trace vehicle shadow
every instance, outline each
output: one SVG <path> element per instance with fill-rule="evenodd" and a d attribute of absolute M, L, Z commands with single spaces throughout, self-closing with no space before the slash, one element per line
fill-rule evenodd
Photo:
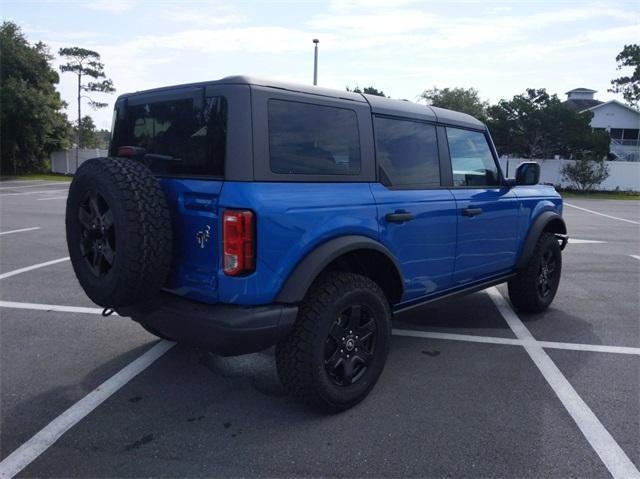
<path fill-rule="evenodd" d="M 448 299 L 416 308 L 403 313 L 398 313 L 394 318 L 394 328 L 420 329 L 421 330 L 462 334 L 487 335 L 511 338 L 515 337 L 487 294 L 482 291 L 471 295 Z"/>
<path fill-rule="evenodd" d="M 0 429 L 0 457 L 4 458 L 53 420 L 60 414 L 85 396 L 153 346 L 154 342 L 150 342 L 131 349 L 101 364 L 86 375 L 78 382 L 72 380 L 65 384 L 49 389 L 42 393 L 32 396 L 25 400 L 7 407 L 7 403 L 13 403 L 4 396 L 11 393 L 3 386 L 2 391 L 3 399 L 0 403 L 2 422 Z M 5 363 L 2 367 L 11 367 Z M 44 380 L 55 380 L 50 377 Z"/>

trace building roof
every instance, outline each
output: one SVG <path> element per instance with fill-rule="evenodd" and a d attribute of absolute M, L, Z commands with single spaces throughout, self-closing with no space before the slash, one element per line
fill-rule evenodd
<path fill-rule="evenodd" d="M 586 88 L 576 88 L 565 92 L 565 94 L 582 92 L 585 93 L 595 93 L 598 91 Z"/>
<path fill-rule="evenodd" d="M 406 101 L 377 96 L 327 88 L 316 86 L 290 83 L 247 76 L 228 76 L 219 80 L 204 82 L 170 86 L 128 94 L 120 95 L 123 98 L 140 93 L 159 92 L 181 87 L 191 88 L 204 87 L 209 85 L 236 84 L 254 85 L 328 97 L 337 98 L 359 102 L 366 102 L 370 104 L 372 112 L 430 121 L 440 121 L 456 125 L 474 128 L 486 128 L 484 124 L 470 115 L 463 113 Z"/>
<path fill-rule="evenodd" d="M 574 98 L 562 102 L 566 107 L 573 111 L 580 112 L 587 110 L 598 105 L 603 103 L 601 101 L 593 99 L 572 99 Z"/>
<path fill-rule="evenodd" d="M 627 109 L 639 115 L 640 115 L 640 110 L 639 110 L 621 102 L 617 100 L 614 99 L 606 102 L 598 102 L 599 104 L 588 107 L 580 111 L 588 111 L 586 110 L 592 111 L 600 107 L 611 104 L 615 104 L 619 106 Z"/>

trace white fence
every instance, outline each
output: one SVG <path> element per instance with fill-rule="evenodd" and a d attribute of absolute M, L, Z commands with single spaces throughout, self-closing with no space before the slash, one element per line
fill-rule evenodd
<path fill-rule="evenodd" d="M 640 162 L 607 161 L 609 167 L 610 175 L 597 189 L 604 190 L 640 191 Z M 571 186 L 569 182 L 562 180 L 561 169 L 564 164 L 573 162 L 573 160 L 561 160 L 550 159 L 546 160 L 535 160 L 541 165 L 541 183 L 548 183 L 565 187 Z M 73 174 L 76 169 L 76 149 L 61 151 L 51 153 L 51 169 L 52 173 Z M 532 161 L 518 158 L 501 158 L 500 163 L 503 171 L 507 177 L 514 177 L 517 166 L 524 161 Z M 107 150 L 93 149 L 79 149 L 78 154 L 78 166 L 88 159 L 96 157 L 107 156 Z"/>
<path fill-rule="evenodd" d="M 76 167 L 83 163 L 85 161 L 92 158 L 104 156 L 108 154 L 107 150 L 95 149 L 78 149 L 76 157 L 76 149 L 66 150 L 54 152 L 50 155 L 51 168 L 51 173 L 72 174 L 76 171 Z"/>
<path fill-rule="evenodd" d="M 612 161 L 606 161 L 610 174 L 608 178 L 599 185 L 595 189 L 602 190 L 640 191 L 640 162 Z M 541 175 L 540 182 L 558 185 L 562 187 L 569 187 L 572 185 L 562 178 L 561 169 L 564 164 L 574 162 L 574 160 L 562 160 L 548 159 L 546 160 L 534 160 L 541 165 Z M 517 166 L 524 161 L 533 161 L 517 158 L 510 158 L 512 159 L 501 158 L 500 162 L 503 172 L 509 177 L 514 177 Z"/>

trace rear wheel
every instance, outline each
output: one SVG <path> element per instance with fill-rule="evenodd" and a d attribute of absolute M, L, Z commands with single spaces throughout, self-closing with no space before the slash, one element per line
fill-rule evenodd
<path fill-rule="evenodd" d="M 553 300 L 556 294 L 559 285 L 562 265 L 561 248 L 554 234 L 545 231 L 538 240 L 527 266 L 513 279 L 508 284 L 510 300 L 519 311 L 535 313 L 545 311 Z"/>
<path fill-rule="evenodd" d="M 276 359 L 279 376 L 284 386 L 290 393 L 304 402 L 330 412 L 336 412 L 350 408 L 365 398 L 377 381 L 384 367 L 388 353 L 390 337 L 390 307 L 380 287 L 367 277 L 351 273 L 333 272 L 320 278 L 314 285 L 301 305 L 298 318 L 290 335 L 276 346 Z"/>

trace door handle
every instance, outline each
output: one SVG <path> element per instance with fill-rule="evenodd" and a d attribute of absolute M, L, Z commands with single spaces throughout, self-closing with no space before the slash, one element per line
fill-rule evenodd
<path fill-rule="evenodd" d="M 465 216 L 469 217 L 473 217 L 481 214 L 482 212 L 482 208 L 476 208 L 470 207 L 462 210 L 462 214 Z"/>
<path fill-rule="evenodd" d="M 413 213 L 405 212 L 399 211 L 385 215 L 385 221 L 395 223 L 400 223 L 412 220 L 416 217 Z"/>

